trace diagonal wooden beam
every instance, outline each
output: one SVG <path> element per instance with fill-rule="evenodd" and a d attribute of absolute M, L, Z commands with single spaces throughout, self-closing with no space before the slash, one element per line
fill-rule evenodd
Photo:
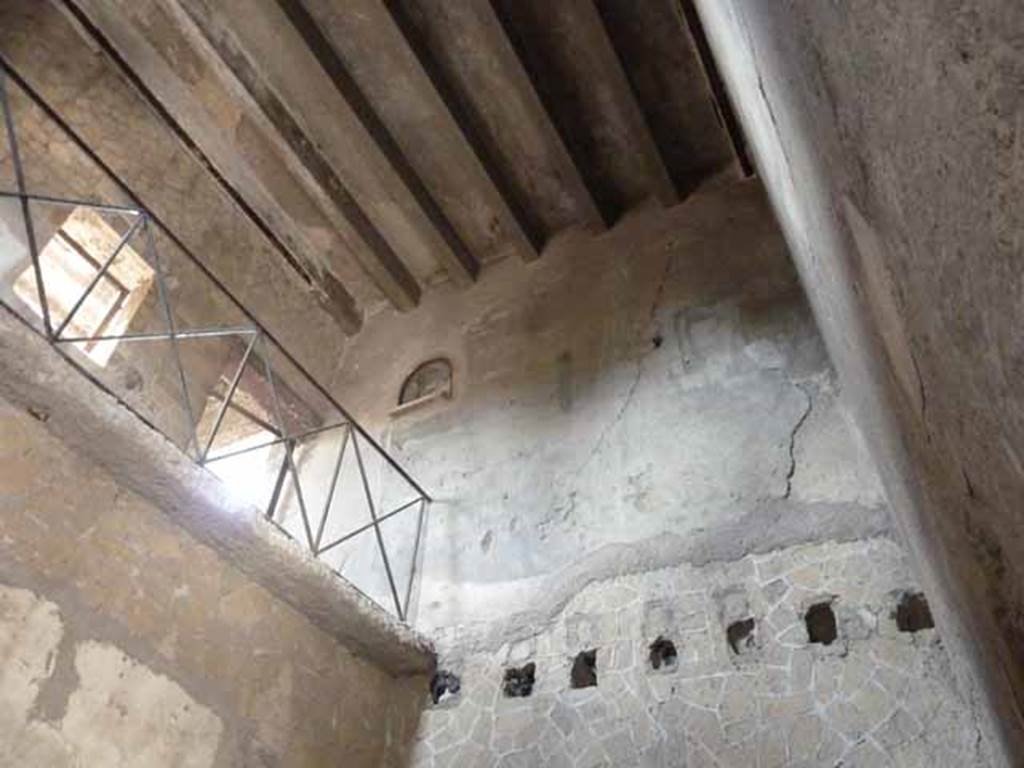
<path fill-rule="evenodd" d="M 387 7 L 462 130 L 521 219 L 535 241 L 574 226 L 600 230 L 605 223 L 580 173 L 530 80 L 488 0 L 384 0 Z"/>
<path fill-rule="evenodd" d="M 401 26 L 380 0 L 348 0 L 342 5 L 329 0 L 277 0 L 308 33 L 307 43 L 320 49 L 325 37 L 331 49 L 322 51 L 323 66 L 337 72 L 343 88 L 349 75 L 372 105 L 371 122 L 376 115 L 384 125 L 373 129 L 391 135 L 396 146 L 390 150 L 397 155 L 396 167 L 406 163 L 452 223 L 469 249 L 483 262 L 511 250 L 527 261 L 535 258 L 545 238 L 516 207 L 493 167 L 487 164 L 475 142 L 469 140 L 451 112 L 441 90 L 442 84 L 430 75 L 427 60 L 417 53 Z"/>
<path fill-rule="evenodd" d="M 614 220 L 631 208 L 652 197 L 667 205 L 678 199 L 662 159 L 593 0 L 493 0 L 493 4 L 532 81 L 595 198 L 605 220 Z"/>
<path fill-rule="evenodd" d="M 346 246 L 335 239 L 311 236 L 311 232 L 329 232 L 331 228 L 312 199 L 294 177 L 290 177 L 263 124 L 252 114 L 224 108 L 236 100 L 223 82 L 217 63 L 159 2 L 144 0 L 128 9 L 121 7 L 121 0 L 66 0 L 65 5 L 108 52 L 125 68 L 125 72 L 191 151 L 209 168 L 233 198 L 317 291 L 317 299 L 350 333 L 359 329 L 362 317 L 356 301 L 379 301 L 380 293 L 349 257 L 347 264 L 337 256 Z M 300 205 L 309 208 L 306 222 L 299 222 L 289 211 Z M 343 288 L 331 274 L 333 270 L 346 280 Z M 255 145 L 266 151 L 261 156 Z"/>

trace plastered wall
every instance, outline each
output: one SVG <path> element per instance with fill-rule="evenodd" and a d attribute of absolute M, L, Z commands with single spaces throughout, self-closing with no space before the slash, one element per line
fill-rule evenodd
<path fill-rule="evenodd" d="M 0 765 L 21 766 L 303 766 L 401 766 L 427 686 L 422 677 L 395 678 L 352 653 L 301 615 L 199 544 L 147 502 L 118 486 L 98 467 L 76 456 L 50 435 L 38 417 L 0 401 Z"/>
<path fill-rule="evenodd" d="M 1022 229 L 1024 77 L 1024 6 L 1015 1 L 940 2 L 764 3 L 757 0 L 697 0 L 698 7 L 847 396 L 875 456 L 900 529 L 930 592 L 964 687 L 988 701 L 1006 746 L 1005 763 L 1016 766 L 1024 753 L 1024 609 L 1020 512 L 1024 489 L 1024 428 L 1020 376 Z"/>
<path fill-rule="evenodd" d="M 426 766 L 798 766 L 987 765 L 990 743 L 980 729 L 978 702 L 958 689 L 939 627 L 904 634 L 894 620 L 899 595 L 920 590 L 889 517 L 887 501 L 799 285 L 785 242 L 758 182 L 722 179 L 673 209 L 636 211 L 604 235 L 566 237 L 533 265 L 500 264 L 471 292 L 438 298 L 405 317 L 386 312 L 371 319 L 346 350 L 338 387 L 435 494 L 427 528 L 417 619 L 435 632 L 443 667 L 462 676 L 463 691 L 426 712 L 421 722 L 415 764 Z M 402 381 L 418 362 L 444 356 L 454 364 L 453 395 L 408 411 L 393 411 Z M 820 601 L 834 609 L 839 637 L 828 645 L 812 642 L 804 615 Z M 575 655 L 596 649 L 598 686 L 574 691 L 569 681 Z M 537 682 L 528 698 L 505 696 L 504 674 L 532 662 Z M 669 671 L 650 668 L 648 646 L 662 636 L 675 642 L 679 662 Z M 737 654 L 728 639 L 731 624 L 748 619 L 755 629 L 752 645 Z"/>
<path fill-rule="evenodd" d="M 828 359 L 801 292 L 787 250 L 757 181 L 724 181 L 670 210 L 639 210 L 599 237 L 576 233 L 551 246 L 537 264 L 496 264 L 472 291 L 437 295 L 409 314 L 383 313 L 372 318 L 348 346 L 335 388 L 434 496 L 426 531 L 417 618 L 423 628 L 491 620 L 493 636 L 542 618 L 593 579 L 687 561 L 733 558 L 815 538 L 853 539 L 887 530 L 887 509 L 874 469 L 846 416 Z M 404 378 L 420 363 L 440 356 L 453 364 L 452 397 L 393 414 Z"/>

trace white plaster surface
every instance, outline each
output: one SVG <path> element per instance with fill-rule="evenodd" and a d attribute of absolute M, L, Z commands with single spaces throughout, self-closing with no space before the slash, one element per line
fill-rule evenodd
<path fill-rule="evenodd" d="M 413 313 L 379 313 L 347 345 L 337 387 L 343 398 L 435 497 L 425 532 L 417 621 L 424 630 L 484 617 L 505 628 L 511 614 L 530 613 L 518 627 L 540 619 L 592 579 L 700 560 L 730 558 L 817 538 L 848 540 L 879 533 L 888 526 L 887 509 L 874 468 L 843 408 L 830 364 L 765 198 L 757 183 L 724 181 L 704 188 L 673 210 L 640 210 L 601 236 L 566 237 L 530 266 L 507 260 L 489 269 L 472 291 L 431 294 Z M 447 357 L 454 367 L 453 397 L 406 414 L 391 416 L 403 379 L 424 359 Z M 408 517 L 392 522 L 388 544 L 404 554 L 416 522 Z M 363 588 L 373 564 L 343 571 Z"/>
<path fill-rule="evenodd" d="M 32 752 L 35 744 L 46 740 L 47 730 L 44 726 L 36 730 L 29 722 L 29 715 L 39 690 L 40 681 L 51 672 L 52 659 L 62 634 L 62 624 L 55 606 L 38 598 L 29 591 L 0 587 L 0 759 L 0 765 L 14 764 L 16 756 Z"/>
<path fill-rule="evenodd" d="M 81 684 L 69 699 L 67 713 L 61 723 L 61 730 L 84 765 L 135 766 L 180 766 L 184 768 L 201 768 L 212 765 L 222 728 L 220 720 L 209 710 L 199 705 L 178 685 L 164 676 L 158 675 L 111 645 L 87 641 L 77 648 L 75 662 Z"/>

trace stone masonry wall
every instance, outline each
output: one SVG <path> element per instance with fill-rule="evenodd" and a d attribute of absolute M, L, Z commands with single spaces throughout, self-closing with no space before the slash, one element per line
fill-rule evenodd
<path fill-rule="evenodd" d="M 73 453 L 47 431 L 37 418 L 0 400 L 0 766 L 82 766 L 168 768 L 254 768 L 340 765 L 372 768 L 403 765 L 427 686 L 423 677 L 396 678 L 354 654 L 291 607 L 224 561 L 221 555 L 200 544 L 149 503 L 115 483 L 104 471 Z"/>
<path fill-rule="evenodd" d="M 682 566 L 592 583 L 532 635 L 494 649 L 464 648 L 461 637 L 478 634 L 468 627 L 452 627 L 440 640 L 444 666 L 461 676 L 462 689 L 423 714 L 412 764 L 423 768 L 492 766 L 534 768 L 669 766 L 736 768 L 923 766 L 957 768 L 987 766 L 986 747 L 973 711 L 956 693 L 944 647 L 935 628 L 900 631 L 896 615 L 901 598 L 918 590 L 900 548 L 886 537 L 851 543 L 823 542 L 701 567 Z M 813 604 L 829 604 L 837 622 L 837 638 L 828 645 L 810 642 L 804 616 Z M 536 680 L 530 696 L 511 698 L 503 693 L 504 670 L 533 662 Z M 569 682 L 575 654 L 596 648 L 596 687 L 572 689 Z M 676 662 L 652 668 L 649 646 L 660 637 L 673 642 Z M 748 636 L 739 631 L 750 618 L 754 624 Z"/>

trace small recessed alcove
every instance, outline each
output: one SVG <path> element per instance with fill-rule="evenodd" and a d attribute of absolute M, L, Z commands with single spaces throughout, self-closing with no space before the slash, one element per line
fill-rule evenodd
<path fill-rule="evenodd" d="M 809 641 L 813 644 L 831 645 L 838 637 L 837 623 L 831 601 L 823 601 L 810 606 L 805 614 L 805 620 Z"/>
<path fill-rule="evenodd" d="M 521 667 L 510 667 L 505 670 L 503 681 L 503 695 L 508 698 L 522 698 L 529 697 L 532 693 L 535 680 L 536 665 L 530 662 Z"/>
<path fill-rule="evenodd" d="M 580 652 L 575 658 L 570 672 L 570 688 L 577 689 L 597 686 L 598 682 L 597 673 L 597 649 L 593 649 Z"/>

